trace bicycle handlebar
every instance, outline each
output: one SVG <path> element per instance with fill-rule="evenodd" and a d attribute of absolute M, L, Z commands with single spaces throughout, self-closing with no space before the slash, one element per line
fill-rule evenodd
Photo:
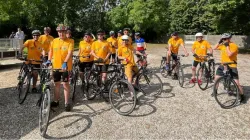
<path fill-rule="evenodd" d="M 41 60 L 28 59 L 25 57 L 19 57 L 18 59 L 22 61 L 26 61 L 33 62 L 31 61 L 35 62 L 42 63 L 44 62 Z"/>
<path fill-rule="evenodd" d="M 81 57 L 82 58 L 90 58 L 90 55 L 86 56 L 82 56 L 74 55 L 71 57 L 78 59 Z"/>

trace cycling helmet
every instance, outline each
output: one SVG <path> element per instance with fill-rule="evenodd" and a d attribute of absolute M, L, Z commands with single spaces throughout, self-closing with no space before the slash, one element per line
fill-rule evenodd
<path fill-rule="evenodd" d="M 33 30 L 32 33 L 32 35 L 40 35 L 42 33 L 38 30 Z"/>
<path fill-rule="evenodd" d="M 92 36 L 91 35 L 91 33 L 89 32 L 85 32 L 84 35 Z"/>
<path fill-rule="evenodd" d="M 120 30 L 117 32 L 122 34 L 122 30 Z"/>
<path fill-rule="evenodd" d="M 174 32 L 170 35 L 173 36 L 178 36 L 178 32 Z"/>
<path fill-rule="evenodd" d="M 203 34 L 199 32 L 195 34 L 195 37 L 203 37 Z"/>
<path fill-rule="evenodd" d="M 113 35 L 116 33 L 114 31 L 109 31 L 111 32 L 108 34 Z"/>
<path fill-rule="evenodd" d="M 225 33 L 221 35 L 223 36 L 220 38 L 224 39 L 227 39 L 232 37 L 233 36 L 229 33 Z"/>
<path fill-rule="evenodd" d="M 56 29 L 56 31 L 66 31 L 67 29 L 67 27 L 65 25 L 61 24 L 60 23 Z"/>
<path fill-rule="evenodd" d="M 122 38 L 122 40 L 129 40 L 129 36 L 127 35 L 123 35 Z"/>
<path fill-rule="evenodd" d="M 97 31 L 97 34 L 104 34 L 105 33 L 104 30 L 100 29 Z"/>
<path fill-rule="evenodd" d="M 137 32 L 136 31 L 135 36 L 140 36 L 140 34 L 141 33 Z"/>
<path fill-rule="evenodd" d="M 130 31 L 130 29 L 128 28 L 124 28 L 123 31 Z"/>

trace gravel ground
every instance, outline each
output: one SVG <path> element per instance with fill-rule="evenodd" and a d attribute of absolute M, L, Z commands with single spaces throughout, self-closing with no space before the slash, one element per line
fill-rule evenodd
<path fill-rule="evenodd" d="M 197 85 L 188 84 L 187 80 L 190 78 L 191 71 L 192 55 L 181 60 L 185 67 L 186 81 L 183 89 L 178 85 L 178 81 L 174 81 L 167 78 L 162 78 L 164 85 L 163 93 L 158 98 L 140 96 L 141 103 L 136 108 L 134 112 L 129 116 L 121 116 L 114 111 L 109 104 L 100 99 L 96 99 L 92 101 L 87 101 L 84 99 L 79 99 L 77 104 L 74 105 L 72 112 L 64 112 L 63 104 L 53 112 L 51 112 L 51 118 L 47 133 L 47 138 L 56 139 L 65 139 L 69 138 L 76 139 L 250 139 L 250 103 L 240 105 L 232 109 L 223 109 L 216 103 L 215 99 L 210 96 L 212 89 L 210 88 L 205 91 L 201 91 Z M 0 117 L 0 139 L 43 139 L 39 134 L 38 123 L 38 109 L 35 105 L 39 95 L 35 94 L 30 94 L 22 106 L 17 103 L 17 96 L 14 88 L 17 82 L 16 78 L 19 70 L 20 65 L 14 65 L 10 66 L 0 66 Z M 238 66 L 240 76 L 241 84 L 244 88 L 246 94 L 249 99 L 250 93 L 250 70 L 249 55 L 238 55 Z M 149 67 L 156 70 L 160 76 L 158 69 L 161 57 L 166 54 L 163 45 L 154 45 L 149 45 L 148 52 L 148 59 L 150 63 Z M 216 52 L 215 58 L 218 60 L 220 52 Z M 192 49 L 189 45 L 188 50 Z"/>

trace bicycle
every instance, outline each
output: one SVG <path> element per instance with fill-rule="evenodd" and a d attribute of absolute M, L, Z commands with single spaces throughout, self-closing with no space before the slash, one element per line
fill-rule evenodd
<path fill-rule="evenodd" d="M 23 63 L 20 69 L 18 79 L 17 77 L 18 81 L 17 87 L 18 97 L 18 103 L 21 104 L 24 102 L 27 96 L 30 91 L 29 92 L 30 88 L 30 83 L 32 78 L 32 74 L 33 70 L 37 70 L 32 64 L 32 62 L 36 62 L 41 63 L 44 61 L 36 60 L 29 59 L 22 57 L 17 58 L 22 61 L 27 61 Z"/>
<path fill-rule="evenodd" d="M 231 69 L 229 66 L 230 64 L 234 64 L 237 62 L 230 62 L 228 63 L 222 63 L 220 64 L 224 66 L 224 72 L 223 70 L 224 75 L 215 81 L 215 84 L 214 84 L 212 96 L 216 97 L 215 98 L 215 99 L 220 106 L 225 109 L 229 109 L 234 107 L 238 104 L 239 100 L 240 93 L 239 92 L 239 88 L 238 86 L 231 75 L 230 74 Z M 220 86 L 221 85 L 223 86 Z"/>
<path fill-rule="evenodd" d="M 118 114 L 123 115 L 128 115 L 133 112 L 134 109 L 136 105 L 136 95 L 133 87 L 128 81 L 124 79 L 124 72 L 122 71 L 123 67 L 122 64 L 118 64 L 118 63 L 110 65 L 109 66 L 114 68 L 111 70 L 107 71 L 107 73 L 114 73 L 108 77 L 105 83 L 101 83 L 101 72 L 100 68 L 95 65 L 101 62 L 97 61 L 94 61 L 94 64 L 91 70 L 87 76 L 87 98 L 88 100 L 92 100 L 98 95 L 100 95 L 106 102 L 110 102 L 112 107 Z M 109 100 L 107 100 L 107 99 L 104 95 L 105 92 L 108 92 L 108 96 Z"/>
<path fill-rule="evenodd" d="M 170 69 L 168 70 L 166 70 L 166 65 L 167 59 L 166 57 L 162 57 L 161 63 L 160 66 L 160 72 L 163 77 L 166 78 L 169 76 L 172 76 L 172 73 L 176 68 L 178 80 L 180 86 L 183 87 L 184 81 L 184 76 L 183 67 L 180 61 L 180 57 L 185 57 L 185 55 L 177 55 L 177 60 L 175 62 L 172 60 L 172 56 L 171 55 L 169 66 Z"/>
<path fill-rule="evenodd" d="M 75 101 L 76 92 L 80 92 L 84 93 L 85 91 L 84 92 L 85 86 L 85 82 L 83 82 L 87 80 L 84 80 L 84 77 L 79 76 L 80 74 L 79 75 L 80 71 L 79 73 L 80 69 L 79 66 L 80 62 L 79 58 L 81 57 L 84 58 L 88 58 L 91 56 L 79 56 L 73 55 L 73 65 L 72 70 L 70 74 L 70 85 L 71 85 L 73 89 L 72 90 L 72 101 Z M 79 86 L 81 87 L 80 90 L 77 90 L 78 85 Z M 88 70 L 85 70 L 85 74 L 86 72 Z"/>
<path fill-rule="evenodd" d="M 215 73 L 215 63 L 213 58 L 211 54 L 208 54 L 204 56 L 198 56 L 204 58 L 204 62 L 200 62 L 200 66 L 198 70 L 197 79 L 199 79 L 203 82 L 199 83 L 198 81 L 198 85 L 201 90 L 206 90 L 208 86 L 208 83 L 213 81 Z M 199 73 L 202 76 L 200 77 L 199 78 Z"/>
<path fill-rule="evenodd" d="M 40 73 L 40 78 L 39 93 L 41 93 L 39 100 L 37 101 L 37 105 L 39 108 L 39 127 L 40 135 L 44 137 L 47 131 L 49 120 L 51 107 L 50 109 L 51 98 L 51 94 L 50 81 L 51 81 L 50 72 L 51 68 L 50 70 L 46 65 L 42 65 L 42 67 Z"/>
<path fill-rule="evenodd" d="M 146 58 L 147 57 L 143 55 L 142 54 L 136 63 L 140 66 L 138 72 L 135 72 L 133 75 L 133 80 L 134 78 L 136 79 L 135 82 L 141 92 L 146 96 L 153 92 L 155 90 L 156 95 L 160 95 L 162 92 L 163 88 L 163 84 L 159 76 L 152 71 L 147 68 L 148 64 Z"/>

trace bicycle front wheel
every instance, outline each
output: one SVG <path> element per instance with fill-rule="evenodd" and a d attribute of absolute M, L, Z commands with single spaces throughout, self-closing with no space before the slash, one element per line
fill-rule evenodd
<path fill-rule="evenodd" d="M 178 76 L 178 77 L 179 84 L 182 88 L 184 84 L 184 75 L 183 68 L 180 63 L 177 68 Z"/>
<path fill-rule="evenodd" d="M 238 103 L 239 97 L 239 89 L 237 85 L 233 79 L 229 79 L 226 77 L 221 77 L 215 82 L 214 87 L 214 89 L 213 94 L 215 98 L 215 99 L 220 106 L 225 109 L 229 109 L 233 107 Z"/>
<path fill-rule="evenodd" d="M 118 114 L 123 115 L 128 115 L 133 112 L 134 109 L 136 105 L 136 100 L 137 98 L 133 87 L 131 84 L 124 80 L 120 80 L 113 83 L 110 88 L 109 95 L 109 99 L 112 107 Z"/>
<path fill-rule="evenodd" d="M 198 70 L 197 77 L 197 79 L 201 81 L 197 83 L 199 84 L 198 85 L 201 90 L 206 90 L 207 89 L 210 78 L 210 75 L 206 66 L 202 67 L 201 66 Z"/>
<path fill-rule="evenodd" d="M 166 61 L 162 60 L 161 59 L 160 71 L 161 75 L 165 78 L 167 78 L 169 74 L 169 73 L 166 69 L 165 64 L 166 66 Z"/>
<path fill-rule="evenodd" d="M 97 90 L 100 90 L 97 88 L 99 88 L 97 83 L 98 81 L 96 77 L 96 76 L 91 73 L 90 74 L 89 76 L 88 74 L 88 78 L 86 83 L 85 84 L 86 92 L 86 96 L 87 100 L 91 100 L 95 99 L 95 98 L 97 94 Z"/>
<path fill-rule="evenodd" d="M 139 89 L 141 90 L 144 95 L 148 96 L 152 96 L 159 95 L 161 94 L 163 89 L 163 85 L 161 80 L 160 77 L 151 71 L 146 71 L 148 72 L 144 72 L 139 75 L 136 81 L 137 84 Z"/>
<path fill-rule="evenodd" d="M 71 78 L 73 78 L 72 81 L 72 86 L 71 84 L 72 88 L 72 101 L 74 102 L 77 96 L 78 97 L 82 94 L 83 96 L 83 85 L 82 80 L 78 74 L 77 72 L 75 76 L 74 74 L 74 77 Z"/>
<path fill-rule="evenodd" d="M 50 111 L 50 104 L 51 100 L 50 95 L 50 89 L 48 88 L 46 89 L 45 89 L 44 93 L 41 94 L 43 94 L 40 107 L 39 112 L 39 126 L 40 134 L 41 136 L 45 136 L 47 129 L 49 121 Z"/>
<path fill-rule="evenodd" d="M 17 88 L 18 94 L 18 103 L 21 104 L 25 101 L 26 98 L 28 93 L 29 93 L 30 85 L 31 76 L 30 73 L 23 73 L 23 75 L 22 75 L 20 80 L 19 81 Z"/>

